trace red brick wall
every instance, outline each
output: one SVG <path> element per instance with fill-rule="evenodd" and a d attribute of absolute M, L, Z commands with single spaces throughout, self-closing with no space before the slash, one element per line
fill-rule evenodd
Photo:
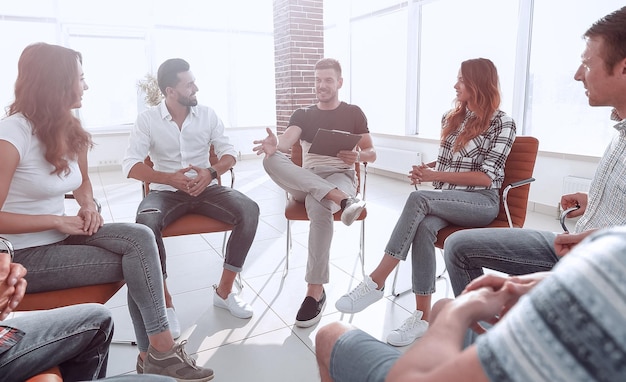
<path fill-rule="evenodd" d="M 280 133 L 287 127 L 291 114 L 299 107 L 316 103 L 313 72 L 314 64 L 324 56 L 323 45 L 323 0 L 274 0 L 274 11 L 275 72 L 276 90 L 276 109 L 277 129 Z"/>

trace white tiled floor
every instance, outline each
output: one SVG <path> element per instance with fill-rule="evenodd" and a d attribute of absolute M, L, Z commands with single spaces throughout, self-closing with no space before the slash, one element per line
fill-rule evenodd
<path fill-rule="evenodd" d="M 391 295 L 391 277 L 387 284 L 386 298 L 359 314 L 347 315 L 336 312 L 334 302 L 361 280 L 360 264 L 358 260 L 358 223 L 348 228 L 337 222 L 331 253 L 331 283 L 326 286 L 328 302 L 321 323 L 307 330 L 293 327 L 294 318 L 305 293 L 304 271 L 309 223 L 297 222 L 293 224 L 294 244 L 288 275 L 283 278 L 286 241 L 286 223 L 283 213 L 285 193 L 266 176 L 259 160 L 242 160 L 236 167 L 236 187 L 256 201 L 261 206 L 261 217 L 256 237 L 242 273 L 244 284 L 242 297 L 252 303 L 256 313 L 251 320 L 237 319 L 212 305 L 212 285 L 218 281 L 222 268 L 222 260 L 219 255 L 223 234 L 198 235 L 165 239 L 168 252 L 168 283 L 183 329 L 182 339 L 188 339 L 187 350 L 197 358 L 199 364 L 214 368 L 216 375 L 215 381 L 319 381 L 314 352 L 314 339 L 317 329 L 326 323 L 336 320 L 351 322 L 383 341 L 388 332 L 398 326 L 414 308 L 413 295 L 409 293 L 396 298 Z M 384 247 L 411 187 L 405 182 L 369 173 L 367 187 L 368 215 L 366 222 L 366 271 L 371 271 L 382 255 Z M 141 198 L 141 187 L 138 181 L 124 179 L 120 171 L 93 171 L 91 175 L 96 197 L 103 203 L 103 215 L 107 222 L 134 221 L 136 208 Z M 137 348 L 124 344 L 113 344 L 107 372 L 109 376 L 134 372 Z M 107 305 L 115 313 L 115 340 L 133 339 L 134 335 L 127 310 L 124 288 Z M 554 217 L 530 212 L 525 226 L 559 231 L 558 221 Z M 452 294 L 448 280 L 439 280 L 433 301 Z M 404 264 L 401 268 L 400 289 L 410 287 L 410 266 Z M 443 269 L 443 260 L 439 256 L 437 265 Z"/>

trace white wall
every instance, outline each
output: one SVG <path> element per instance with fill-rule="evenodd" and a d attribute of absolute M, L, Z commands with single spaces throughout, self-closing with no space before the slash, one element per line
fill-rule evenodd
<path fill-rule="evenodd" d="M 531 209 L 548 214 L 556 213 L 556 208 L 561 196 L 563 177 L 570 175 L 585 178 L 592 178 L 596 168 L 599 158 L 546 152 L 539 152 L 534 172 L 535 181 L 531 186 L 530 195 Z M 90 167 L 110 167 L 119 168 L 127 145 L 128 137 L 128 132 L 94 133 L 94 141 L 96 145 L 90 153 L 89 158 Z M 372 134 L 375 146 L 393 148 L 420 152 L 425 163 L 436 159 L 438 144 L 436 140 L 413 137 L 402 137 L 380 134 Z M 227 134 L 243 159 L 254 158 L 255 154 L 252 150 L 253 145 L 252 141 L 266 137 L 265 127 L 254 127 L 250 128 L 242 128 L 228 129 Z"/>

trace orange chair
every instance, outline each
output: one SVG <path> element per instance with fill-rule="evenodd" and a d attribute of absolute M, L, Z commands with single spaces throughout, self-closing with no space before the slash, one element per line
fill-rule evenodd
<path fill-rule="evenodd" d="M 62 382 L 63 380 L 59 367 L 53 367 L 28 379 L 26 382 Z"/>
<path fill-rule="evenodd" d="M 532 176 L 538 151 L 539 142 L 535 137 L 527 136 L 517 136 L 513 144 L 505 165 L 505 175 L 503 183 L 504 187 L 500 189 L 500 210 L 498 216 L 486 228 L 492 228 L 522 228 L 525 221 L 530 187 L 530 183 L 535 180 Z M 454 232 L 461 230 L 476 227 L 465 227 L 453 225 L 449 225 L 440 230 L 437 235 L 436 247 L 443 251 L 445 239 Z M 396 287 L 399 265 L 396 269 L 393 283 L 392 292 L 396 297 L 405 292 L 397 292 Z M 446 270 L 436 277 L 441 278 Z"/>
<path fill-rule="evenodd" d="M 287 220 L 287 230 L 286 234 L 287 238 L 286 246 L 285 267 L 283 273 L 284 278 L 288 272 L 289 266 L 289 256 L 292 250 L 293 240 L 292 241 L 291 221 L 307 221 L 309 220 L 304 203 L 298 202 L 292 195 L 287 195 L 287 200 L 285 210 L 285 216 Z M 361 199 L 365 199 L 367 172 L 367 162 L 363 162 L 363 179 L 361 179 L 361 163 L 355 163 L 355 168 L 357 179 L 357 195 L 361 194 Z M 367 215 L 367 211 L 365 208 L 357 219 L 361 224 L 359 255 L 362 271 L 364 275 L 364 257 L 365 219 Z M 292 162 L 299 166 L 302 166 L 302 147 L 298 141 L 291 147 L 291 158 Z M 334 214 L 334 221 L 341 221 L 341 210 Z"/>
<path fill-rule="evenodd" d="M 162 235 L 164 238 L 185 235 L 224 232 L 221 256 L 225 257 L 225 251 L 228 234 L 234 227 L 233 225 L 202 215 L 190 213 L 183 216 L 163 228 Z M 209 159 L 211 165 L 217 163 L 218 158 L 214 151 L 214 147 L 211 145 Z M 144 197 L 148 194 L 150 182 L 143 182 L 143 193 Z M 230 187 L 234 188 L 235 176 L 234 171 L 231 167 L 230 172 L 231 178 Z M 237 285 L 240 290 L 244 287 L 239 273 L 236 280 Z M 143 162 L 153 168 L 153 163 L 149 156 Z M 221 177 L 218 177 L 218 184 L 221 184 Z"/>

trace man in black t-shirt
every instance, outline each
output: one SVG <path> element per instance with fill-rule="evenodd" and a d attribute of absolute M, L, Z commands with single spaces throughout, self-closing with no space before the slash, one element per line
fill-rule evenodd
<path fill-rule="evenodd" d="M 268 128 L 268 137 L 253 142 L 258 145 L 254 149 L 258 155 L 265 154 L 263 164 L 270 177 L 283 189 L 305 204 L 310 223 L 307 266 L 305 280 L 308 284 L 306 297 L 296 316 L 296 326 L 309 327 L 319 322 L 326 300 L 323 284 L 329 283 L 329 255 L 333 231 L 333 214 L 343 209 L 342 222 L 347 225 L 352 224 L 362 212 L 365 203 L 355 198 L 357 183 L 355 172 L 355 162 L 373 162 L 377 157 L 367 125 L 367 118 L 358 106 L 339 101 L 338 92 L 342 85 L 341 68 L 338 60 L 327 58 L 317 62 L 315 66 L 315 88 L 318 102 L 314 105 L 296 110 L 290 118 L 289 126 L 279 138 Z M 319 129 L 338 130 L 361 135 L 360 141 L 353 150 L 341 150 L 336 157 L 326 156 L 309 153 L 312 141 Z M 302 167 L 296 165 L 285 155 L 298 140 L 302 147 Z"/>

